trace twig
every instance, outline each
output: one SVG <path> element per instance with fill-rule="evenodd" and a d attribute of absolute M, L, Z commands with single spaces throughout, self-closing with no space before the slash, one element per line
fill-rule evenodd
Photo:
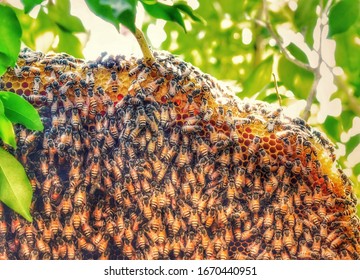
<path fill-rule="evenodd" d="M 151 50 L 147 42 L 143 33 L 140 29 L 136 28 L 136 33 L 134 34 L 139 44 L 144 57 L 145 62 L 150 65 L 152 65 L 155 61 L 155 59 Z"/>
<path fill-rule="evenodd" d="M 278 90 L 278 86 L 276 77 L 274 73 L 272 73 L 274 81 L 276 94 L 277 94 L 279 106 L 281 107 L 282 105 L 282 100 Z"/>
<path fill-rule="evenodd" d="M 306 105 L 302 114 L 301 116 L 306 122 L 309 118 L 311 113 L 311 108 L 316 94 L 317 88 L 318 85 L 321 78 L 321 74 L 320 73 L 319 68 L 315 71 L 314 80 L 312 86 L 307 98 Z"/>
<path fill-rule="evenodd" d="M 310 66 L 310 65 L 296 59 L 284 46 L 284 44 L 282 40 L 279 35 L 275 32 L 271 24 L 269 19 L 268 10 L 266 2 L 268 0 L 263 0 L 264 13 L 265 17 L 265 21 L 260 21 L 268 30 L 273 38 L 275 40 L 281 51 L 289 61 L 304 69 L 312 72 L 315 69 Z M 257 23 L 259 23 L 259 20 L 256 20 Z"/>

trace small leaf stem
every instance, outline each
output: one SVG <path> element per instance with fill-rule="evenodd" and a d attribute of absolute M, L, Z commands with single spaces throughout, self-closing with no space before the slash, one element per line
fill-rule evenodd
<path fill-rule="evenodd" d="M 145 62 L 150 65 L 152 65 L 155 61 L 155 59 L 149 45 L 148 44 L 142 31 L 138 28 L 136 28 L 135 36 L 139 44 L 144 57 Z"/>

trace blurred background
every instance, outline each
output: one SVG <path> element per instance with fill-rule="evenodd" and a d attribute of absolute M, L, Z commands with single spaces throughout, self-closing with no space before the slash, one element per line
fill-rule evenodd
<path fill-rule="evenodd" d="M 218 0 L 190 0 L 186 2 L 194 9 L 195 13 L 205 19 L 204 23 L 195 22 L 185 16 L 184 21 L 187 31 L 175 23 L 153 18 L 146 14 L 141 4 L 137 6 L 136 25 L 143 30 L 153 49 L 162 49 L 177 55 L 220 80 L 226 81 L 234 88 L 240 98 L 258 99 L 273 103 L 278 103 L 277 90 L 280 95 L 285 112 L 292 116 L 301 116 L 317 129 L 325 133 L 335 145 L 338 164 L 352 180 L 357 193 L 360 198 L 359 180 L 360 176 L 360 37 L 359 0 L 354 0 Z M 63 51 L 88 60 L 96 59 L 102 52 L 141 56 L 141 52 L 133 35 L 124 27 L 120 26 L 120 33 L 110 24 L 98 17 L 89 10 L 84 0 L 62 0 L 71 4 L 69 13 L 80 19 L 70 31 L 58 30 L 52 21 L 51 13 L 45 8 L 36 7 L 29 15 L 22 15 L 22 24 L 27 23 L 32 33 L 23 34 L 23 41 L 31 48 L 43 51 Z M 21 0 L 8 0 L 11 5 L 22 8 Z M 158 1 L 169 4 L 173 1 Z"/>

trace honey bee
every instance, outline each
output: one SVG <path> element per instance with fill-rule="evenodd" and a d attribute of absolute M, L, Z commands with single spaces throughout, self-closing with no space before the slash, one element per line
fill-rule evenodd
<path fill-rule="evenodd" d="M 343 260 L 351 260 L 353 259 L 349 253 L 346 249 L 341 249 L 340 252 L 340 259 Z"/>
<path fill-rule="evenodd" d="M 50 253 L 50 248 L 48 244 L 44 241 L 41 234 L 39 232 L 36 236 L 36 240 L 35 245 L 37 249 L 40 252 L 44 254 L 45 253 Z"/>
<path fill-rule="evenodd" d="M 247 166 L 247 170 L 246 168 L 247 173 L 252 174 L 254 171 L 256 167 L 256 163 L 258 158 L 255 156 L 251 156 Z"/>
<path fill-rule="evenodd" d="M 316 259 L 318 258 L 318 254 L 314 252 L 306 245 L 306 241 L 303 239 L 302 238 L 299 242 L 299 251 L 297 255 L 299 259 Z"/>
<path fill-rule="evenodd" d="M 256 228 L 252 228 L 254 229 L 249 229 L 242 232 L 240 241 L 246 241 L 248 240 L 259 233 L 259 230 Z"/>
<path fill-rule="evenodd" d="M 193 100 L 193 96 L 192 95 L 188 95 L 187 98 L 187 102 L 184 107 L 182 111 L 184 112 L 182 113 L 186 113 L 190 116 L 194 116 L 198 111 L 199 113 L 200 109 L 196 102 Z"/>
<path fill-rule="evenodd" d="M 160 86 L 164 84 L 165 80 L 163 77 L 162 77 L 155 80 L 147 85 L 144 89 L 147 95 L 153 94 L 157 92 Z"/>
<path fill-rule="evenodd" d="M 275 228 L 274 225 L 272 225 L 268 227 L 265 231 L 263 235 L 263 238 L 266 243 L 269 243 L 273 238 L 275 232 Z"/>
<path fill-rule="evenodd" d="M 298 238 L 303 234 L 303 222 L 299 219 L 297 219 L 296 222 L 294 229 L 295 237 Z"/>
<path fill-rule="evenodd" d="M 255 136 L 253 140 L 250 144 L 248 148 L 248 154 L 251 156 L 255 155 L 258 151 L 260 147 L 260 141 L 261 141 L 260 137 L 256 136 Z"/>
<path fill-rule="evenodd" d="M 258 214 L 260 209 L 260 197 L 259 193 L 253 193 L 250 198 L 249 204 L 249 208 L 252 213 L 254 214 Z"/>
<path fill-rule="evenodd" d="M 71 220 L 69 216 L 68 215 L 65 219 L 65 223 L 63 231 L 63 235 L 65 239 L 69 241 L 70 240 L 77 235 L 74 228 L 71 222 Z"/>
<path fill-rule="evenodd" d="M 70 212 L 72 212 L 73 208 L 72 202 L 71 199 L 69 192 L 65 192 L 63 198 L 60 203 L 58 207 L 58 210 L 65 215 L 66 215 Z"/>
<path fill-rule="evenodd" d="M 336 253 L 325 244 L 324 243 L 321 247 L 321 257 L 326 260 L 333 260 L 338 258 L 337 253 Z"/>

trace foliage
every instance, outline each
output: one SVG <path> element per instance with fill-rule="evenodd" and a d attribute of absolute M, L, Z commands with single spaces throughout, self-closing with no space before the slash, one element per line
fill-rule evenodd
<path fill-rule="evenodd" d="M 29 210 L 32 197 L 32 190 L 24 169 L 20 163 L 10 154 L 5 151 L 4 149 L 0 148 L 0 201 L 4 202 L 9 207 L 31 222 L 32 219 Z M 42 131 L 44 127 L 40 119 L 38 112 L 24 99 L 14 93 L 0 91 L 0 139 L 6 144 L 16 149 L 16 142 L 15 135 L 12 123 L 17 123 L 23 125 L 29 129 Z"/>

